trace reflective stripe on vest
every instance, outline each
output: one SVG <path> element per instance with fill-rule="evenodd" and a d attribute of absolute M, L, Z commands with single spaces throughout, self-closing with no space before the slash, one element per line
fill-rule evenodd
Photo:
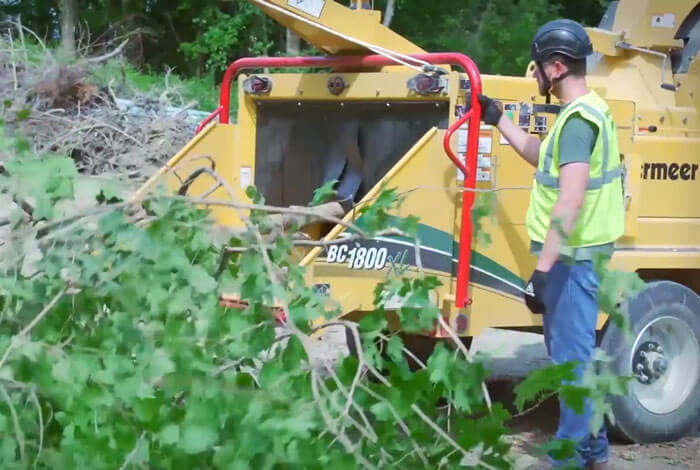
<path fill-rule="evenodd" d="M 570 234 L 567 242 L 570 247 L 577 248 L 602 245 L 613 242 L 624 233 L 624 204 L 622 186 L 623 167 L 618 159 L 619 147 L 616 128 L 607 104 L 599 95 L 592 91 L 570 103 L 558 116 L 540 149 L 539 159 L 526 219 L 527 233 L 533 241 L 543 243 L 551 226 L 552 212 L 559 198 L 560 186 L 560 161 L 561 155 L 558 147 L 562 131 L 568 118 L 577 113 L 599 130 L 591 153 L 589 179 L 583 202 L 575 225 Z"/>
<path fill-rule="evenodd" d="M 616 168 L 608 171 L 610 138 L 608 125 L 604 115 L 600 111 L 586 103 L 576 103 L 572 109 L 575 110 L 567 113 L 567 117 L 575 112 L 576 108 L 583 108 L 589 113 L 597 117 L 601 123 L 603 148 L 602 176 L 589 179 L 587 190 L 600 189 L 603 185 L 613 181 L 616 178 L 622 176 L 622 167 L 618 165 Z M 554 150 L 554 146 L 558 136 L 553 135 L 549 140 L 545 156 L 544 169 L 536 171 L 535 178 L 537 183 L 549 188 L 559 189 L 559 177 L 551 175 L 551 169 Z M 556 132 L 559 133 L 561 129 L 556 128 Z"/>

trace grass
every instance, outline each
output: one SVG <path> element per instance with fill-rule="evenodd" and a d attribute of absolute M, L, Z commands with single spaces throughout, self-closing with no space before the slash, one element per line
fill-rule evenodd
<path fill-rule="evenodd" d="M 103 85 L 110 84 L 119 97 L 128 98 L 136 94 L 143 93 L 154 95 L 160 95 L 165 92 L 174 106 L 182 106 L 191 102 L 196 102 L 195 108 L 204 111 L 210 111 L 218 107 L 219 95 L 219 85 L 214 83 L 212 75 L 208 75 L 200 77 L 182 77 L 173 72 L 169 73 L 152 73 L 141 71 L 132 65 L 119 60 L 111 60 L 94 71 L 93 75 L 96 81 Z"/>

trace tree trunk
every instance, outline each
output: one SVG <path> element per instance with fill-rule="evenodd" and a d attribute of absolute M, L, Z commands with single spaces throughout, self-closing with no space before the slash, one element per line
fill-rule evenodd
<path fill-rule="evenodd" d="M 75 42 L 75 21 L 76 17 L 75 13 L 75 0 L 61 0 L 61 52 L 63 60 L 71 60 L 75 58 L 76 47 Z"/>
<path fill-rule="evenodd" d="M 295 32 L 288 28 L 286 30 L 286 52 L 288 56 L 298 56 L 300 51 L 300 38 Z"/>
<path fill-rule="evenodd" d="M 387 27 L 389 27 L 393 18 L 395 10 L 395 0 L 388 0 L 386 5 L 383 22 L 382 24 Z"/>

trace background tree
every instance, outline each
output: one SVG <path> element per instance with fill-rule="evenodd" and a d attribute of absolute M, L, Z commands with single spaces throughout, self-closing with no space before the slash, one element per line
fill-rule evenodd
<path fill-rule="evenodd" d="M 198 75 L 219 71 L 231 61 L 245 55 L 279 55 L 296 51 L 296 37 L 289 38 L 285 29 L 266 16 L 248 0 L 42 0 L 15 0 L 0 4 L 0 13 L 21 17 L 23 23 L 49 41 L 58 41 L 71 31 L 76 32 L 79 45 L 103 48 L 128 34 L 132 39 L 125 53 L 133 63 L 144 69 L 160 72 L 168 65 L 182 75 Z M 597 25 L 611 0 L 530 0 L 443 0 L 439 2 L 424 2 L 405 0 L 376 0 L 373 7 L 384 12 L 384 20 L 396 31 L 425 49 L 433 51 L 463 51 L 473 57 L 485 73 L 522 75 L 529 60 L 529 43 L 538 26 L 548 20 L 558 17 L 568 17 L 589 25 Z M 62 14 L 63 5 L 75 7 L 76 26 L 63 31 L 60 22 L 71 15 Z"/>

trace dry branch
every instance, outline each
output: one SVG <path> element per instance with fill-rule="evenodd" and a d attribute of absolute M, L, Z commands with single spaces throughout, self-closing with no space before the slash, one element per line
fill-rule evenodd
<path fill-rule="evenodd" d="M 79 58 L 70 64 L 61 64 L 33 32 L 18 23 L 13 23 L 13 30 L 0 30 L 0 102 L 7 103 L 0 108 L 0 116 L 8 134 L 20 134 L 30 142 L 34 153 L 51 152 L 58 155 L 68 155 L 74 160 L 80 172 L 91 175 L 106 173 L 120 175 L 136 181 L 143 181 L 182 148 L 193 134 L 196 122 L 186 119 L 182 112 L 175 112 L 173 108 L 186 103 L 168 101 L 179 96 L 171 85 L 162 96 L 141 94 L 127 88 L 127 83 L 116 86 L 100 86 L 93 77 L 93 73 L 102 62 L 118 55 L 128 43 L 125 39 L 114 49 L 99 56 L 90 58 Z M 44 55 L 37 59 L 29 59 L 24 41 L 24 31 L 29 32 L 41 45 Z M 115 98 L 119 88 L 135 96 L 132 107 L 126 108 Z M 20 42 L 16 37 L 16 31 L 20 32 Z"/>

